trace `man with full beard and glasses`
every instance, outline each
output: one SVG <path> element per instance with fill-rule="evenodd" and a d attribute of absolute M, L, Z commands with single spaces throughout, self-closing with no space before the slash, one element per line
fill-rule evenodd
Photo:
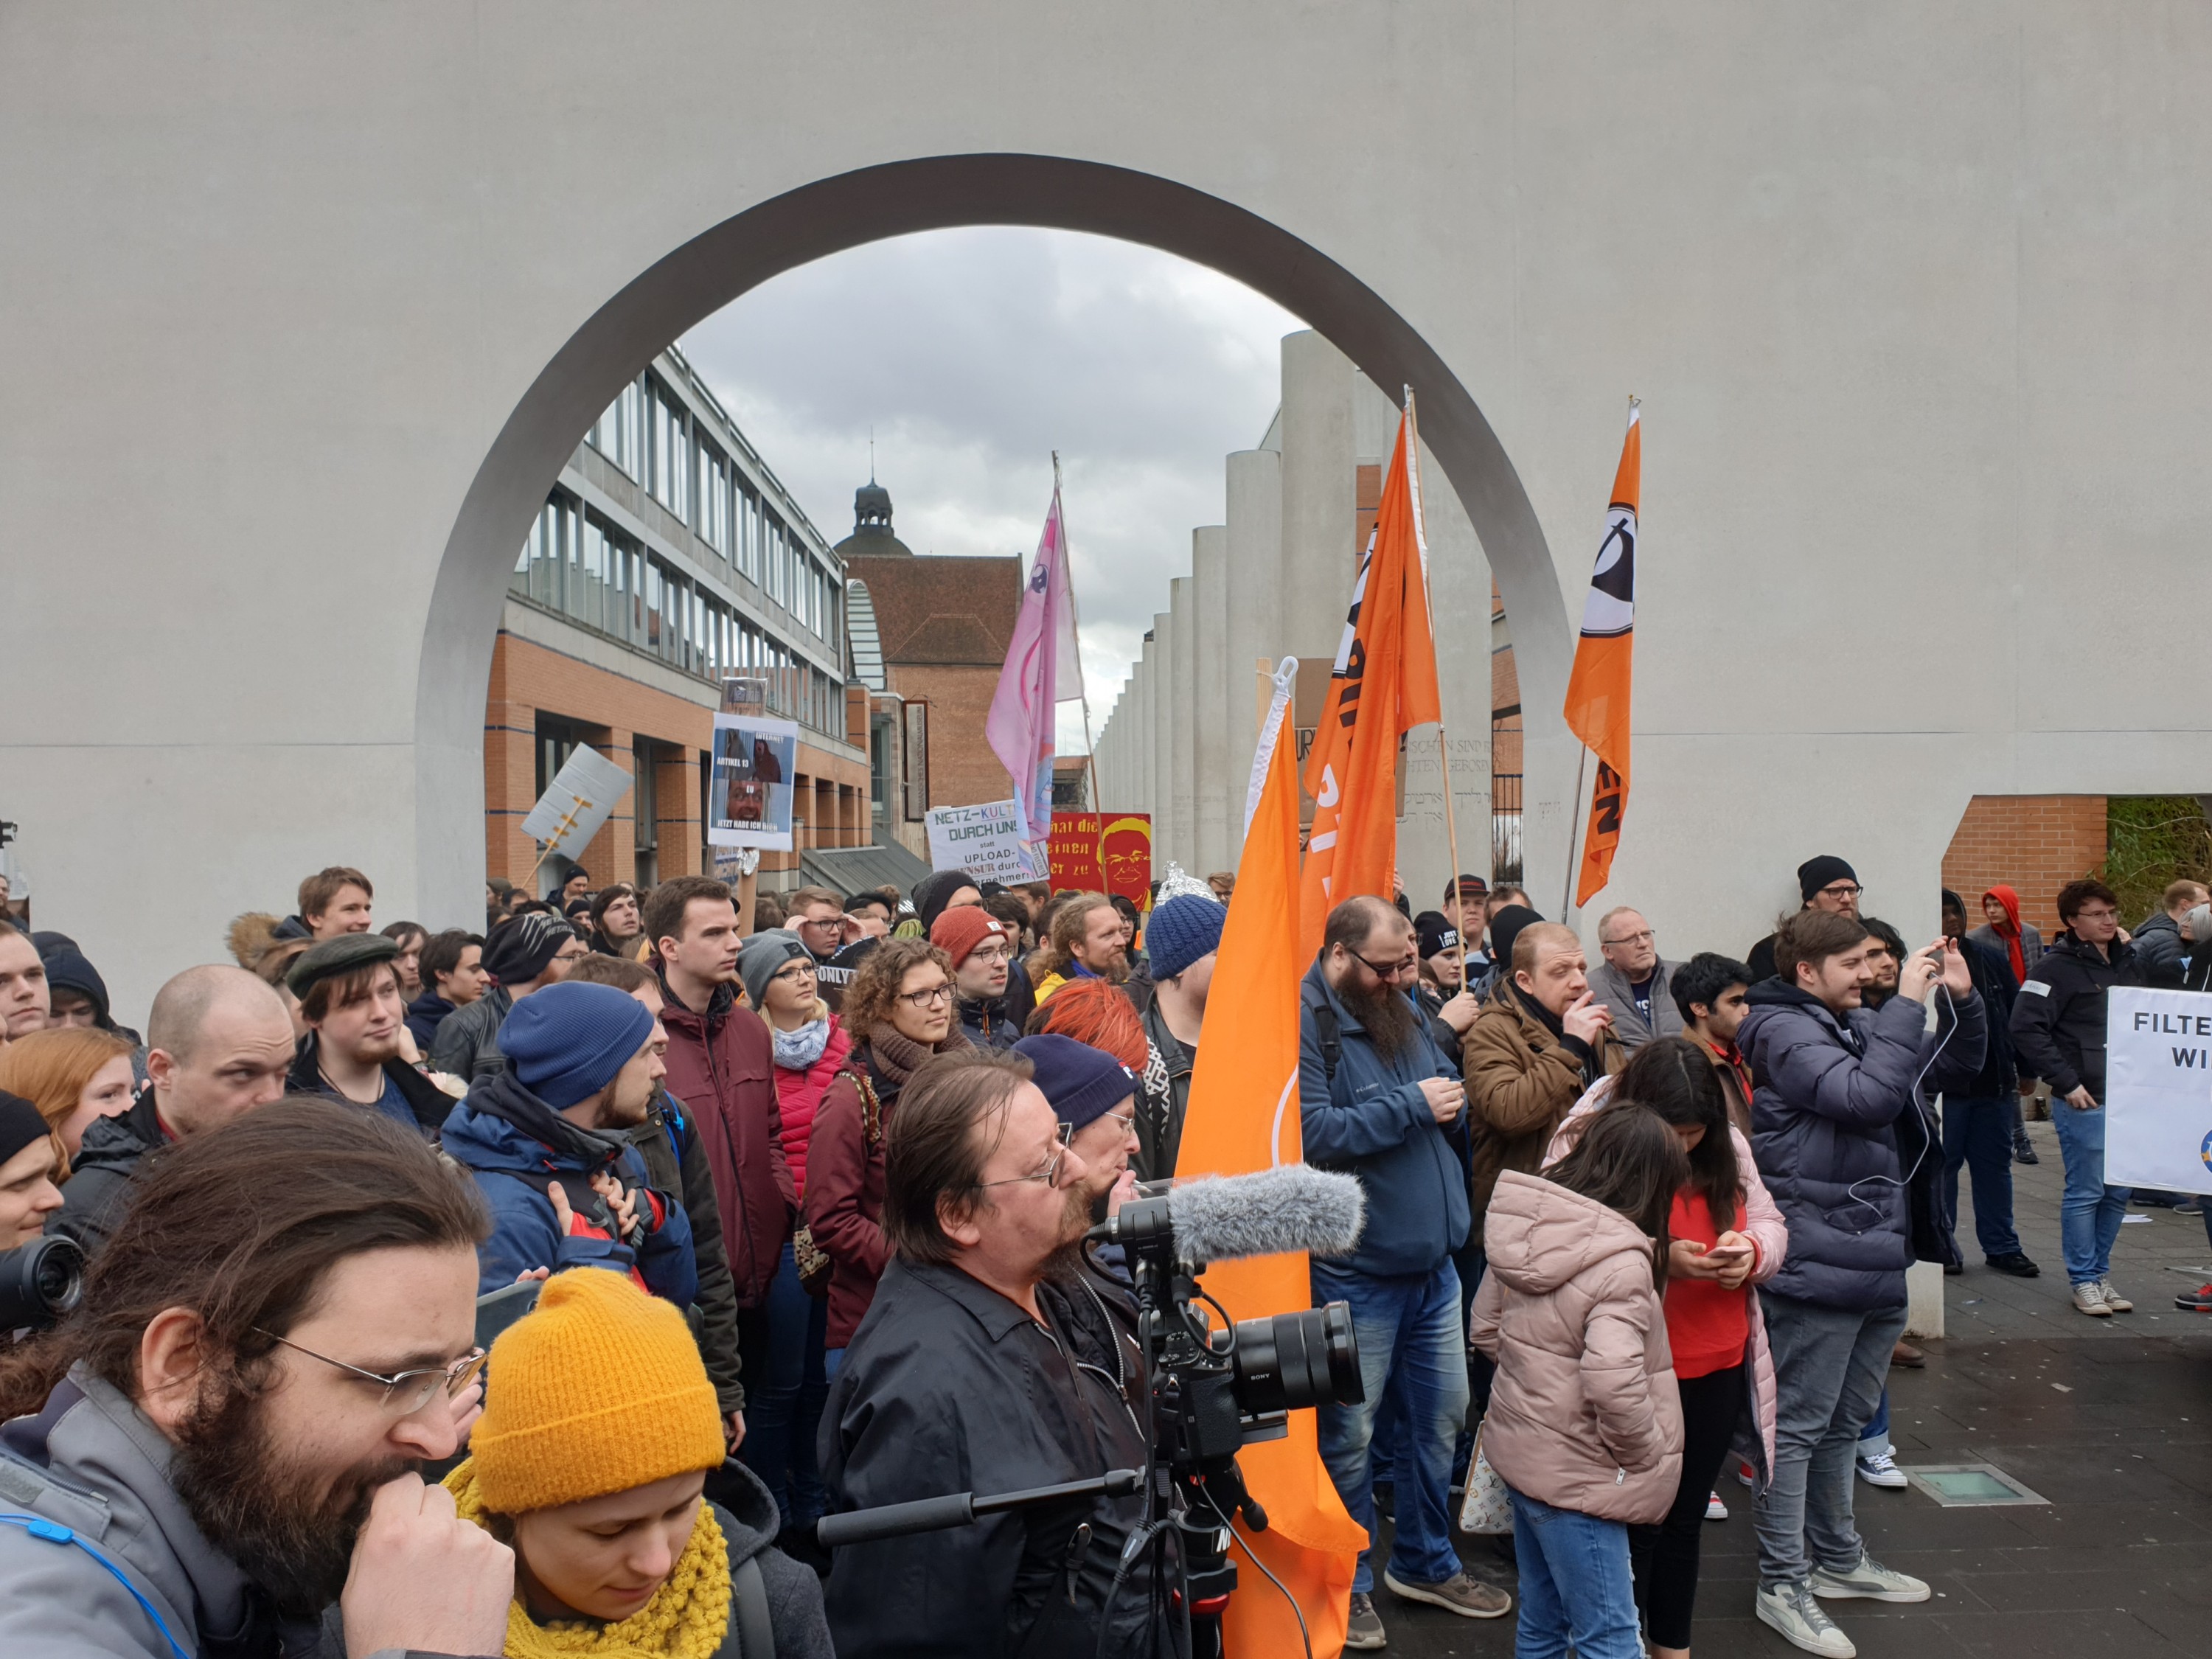
<path fill-rule="evenodd" d="M 259 1109 L 222 1130 L 161 1150 L 139 1173 L 131 1205 L 90 1270 L 82 1308 L 58 1328 L 0 1358 L 0 1624 L 9 1651 L 52 1659 L 175 1659 L 189 1654 L 264 1659 L 324 1651 L 385 1659 L 406 1652 L 480 1656 L 501 1652 L 514 1579 L 510 1550 L 457 1515 L 453 1498 L 412 1471 L 453 1454 L 477 1414 L 482 1354 L 473 1345 L 476 1249 L 489 1224 L 471 1184 L 412 1132 L 374 1112 L 297 1097 Z"/>
<path fill-rule="evenodd" d="M 1365 1383 L 1364 1403 L 1318 1408 L 1320 1454 L 1352 1517 L 1375 1535 L 1371 1455 L 1377 1411 L 1387 1396 L 1397 1405 L 1395 1542 L 1384 1580 L 1395 1595 L 1474 1618 L 1498 1617 L 1512 1605 L 1504 1592 L 1470 1578 L 1461 1567 L 1446 1516 L 1454 1449 L 1469 1404 L 1462 1296 L 1451 1254 L 1463 1244 L 1470 1225 L 1466 1175 L 1458 1146 L 1466 1092 L 1410 995 L 1419 970 L 1413 925 L 1388 902 L 1360 896 L 1340 902 L 1328 915 L 1322 951 L 1301 986 L 1300 1109 L 1304 1152 L 1311 1164 L 1354 1174 L 1365 1189 L 1367 1223 L 1357 1250 L 1349 1256 L 1311 1263 L 1314 1303 L 1350 1304 Z M 1379 1649 L 1388 1639 L 1373 1601 L 1372 1551 L 1363 1551 L 1354 1574 L 1347 1647 Z"/>
<path fill-rule="evenodd" d="M 1095 1189 L 1090 1171 L 1023 1056 L 966 1052 L 927 1061 L 905 1086 L 887 1133 L 883 1224 L 896 1252 L 834 1378 L 822 1429 L 823 1473 L 833 1513 L 966 1491 L 989 1494 L 1069 1482 L 1145 1465 L 1147 1448 L 1139 1428 L 1148 1394 L 1139 1354 L 1103 1323 L 1094 1333 L 1071 1322 L 1099 1317 L 1090 1299 L 1055 1296 L 1051 1287 L 1075 1282 Z M 1145 1517 L 1141 1493 L 999 1512 L 970 1525 L 838 1548 L 827 1593 L 830 1630 L 841 1659 L 897 1653 L 1176 1654 L 1181 1627 L 1156 1597 L 1148 1551 L 1114 1589 L 1121 1547 Z M 1111 1370 L 1085 1357 L 1100 1350 L 1120 1359 Z"/>

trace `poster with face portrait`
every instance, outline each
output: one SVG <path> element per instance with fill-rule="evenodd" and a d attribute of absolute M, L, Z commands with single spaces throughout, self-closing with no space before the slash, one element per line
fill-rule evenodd
<path fill-rule="evenodd" d="M 793 847 L 793 787 L 797 759 L 798 726 L 794 721 L 767 714 L 767 681 L 757 678 L 732 678 L 723 682 L 723 706 L 715 716 L 707 839 L 711 847 L 787 850 Z"/>
<path fill-rule="evenodd" d="M 1101 891 L 1128 898 L 1141 909 L 1148 908 L 1152 872 L 1151 818 L 1146 814 L 1104 813 L 1097 812 L 1060 812 L 1053 814 L 1049 846 L 1053 887 Z"/>

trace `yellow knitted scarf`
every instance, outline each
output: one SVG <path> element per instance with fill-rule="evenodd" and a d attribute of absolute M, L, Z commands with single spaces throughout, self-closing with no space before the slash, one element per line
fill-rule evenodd
<path fill-rule="evenodd" d="M 710 1505 L 702 1501 L 692 1534 L 667 1580 L 640 1611 L 618 1622 L 537 1624 L 527 1613 L 519 1594 L 510 1608 L 504 1651 L 508 1659 L 544 1659 L 588 1656 L 590 1659 L 710 1659 L 726 1637 L 731 1612 L 732 1589 L 726 1540 Z M 486 1527 L 487 1513 L 477 1492 L 471 1463 L 465 1462 L 447 1476 L 444 1484 L 454 1497 L 459 1516 Z"/>

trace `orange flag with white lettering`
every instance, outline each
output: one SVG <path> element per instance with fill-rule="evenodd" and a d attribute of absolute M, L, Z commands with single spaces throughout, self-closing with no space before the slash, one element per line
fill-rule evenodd
<path fill-rule="evenodd" d="M 1632 398 L 1628 425 L 1585 608 L 1565 707 L 1565 721 L 1598 760 L 1575 900 L 1579 907 L 1607 884 L 1629 790 L 1636 544 L 1640 492 L 1640 405 Z"/>
<path fill-rule="evenodd" d="M 1248 787 L 1246 839 L 1218 954 L 1178 1160 L 1178 1176 L 1246 1174 L 1301 1161 L 1298 992 L 1304 965 L 1296 921 L 1299 799 L 1288 711 L 1296 661 L 1285 659 Z M 1224 1617 L 1224 1650 L 1233 1659 L 1277 1659 L 1302 1653 L 1298 1620 L 1290 1604 L 1251 1564 L 1256 1558 L 1297 1601 L 1316 1656 L 1337 1655 L 1346 1637 L 1352 1573 L 1367 1535 L 1346 1514 L 1319 1455 L 1315 1412 L 1289 1413 L 1287 1437 L 1245 1447 L 1237 1459 L 1249 1492 L 1267 1513 L 1267 1529 L 1254 1534 L 1240 1518 L 1234 1528 L 1240 1582 Z M 1206 1269 L 1203 1287 L 1237 1321 L 1312 1306 L 1308 1257 L 1301 1253 L 1218 1262 Z"/>
<path fill-rule="evenodd" d="M 1335 903 L 1357 894 L 1393 897 L 1396 842 L 1396 769 L 1401 738 L 1409 728 L 1441 719 L 1417 482 L 1418 439 L 1410 396 L 1401 422 L 1375 526 L 1365 550 L 1319 727 L 1305 768 L 1304 787 L 1317 803 L 1300 879 L 1301 959 L 1310 962 L 1319 949 L 1328 913 Z"/>

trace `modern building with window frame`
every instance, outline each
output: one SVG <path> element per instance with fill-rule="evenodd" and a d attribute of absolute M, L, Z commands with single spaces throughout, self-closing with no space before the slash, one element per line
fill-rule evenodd
<path fill-rule="evenodd" d="M 720 680 L 732 674 L 767 679 L 771 712 L 798 721 L 793 852 L 763 856 L 763 888 L 797 886 L 806 852 L 866 846 L 872 837 L 865 698 L 857 702 L 858 731 L 849 730 L 843 562 L 675 346 L 668 347 L 629 382 L 567 461 L 518 557 L 495 652 L 484 726 L 488 874 L 529 880 L 543 850 L 520 823 L 575 745 L 585 743 L 632 771 L 635 782 L 580 860 L 595 886 L 619 879 L 645 884 L 715 867 L 704 840 L 706 784 Z M 542 891 L 566 872 L 549 860 L 533 884 Z"/>

